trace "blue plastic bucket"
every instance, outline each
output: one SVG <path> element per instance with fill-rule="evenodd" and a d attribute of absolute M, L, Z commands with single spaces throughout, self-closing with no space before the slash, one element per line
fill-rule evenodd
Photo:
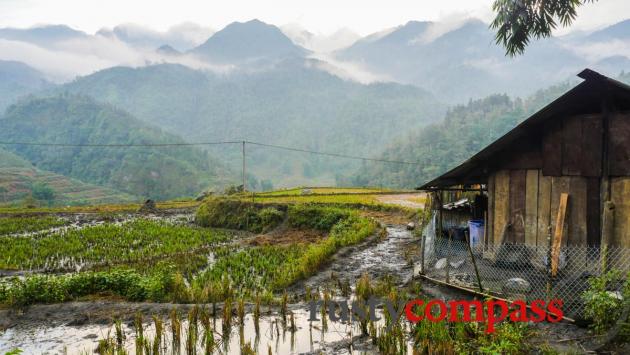
<path fill-rule="evenodd" d="M 470 243 L 471 247 L 481 244 L 483 242 L 484 228 L 484 220 L 469 220 L 468 222 Z"/>

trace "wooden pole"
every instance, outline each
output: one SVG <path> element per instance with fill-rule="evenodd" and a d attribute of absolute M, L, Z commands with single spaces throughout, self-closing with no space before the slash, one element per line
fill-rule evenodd
<path fill-rule="evenodd" d="M 425 257 L 426 239 L 426 235 L 422 234 L 421 235 L 421 257 L 420 264 L 421 262 L 419 274 L 424 275 L 425 271 Z M 433 194 L 430 194 L 424 208 L 430 208 L 431 210 L 431 218 L 430 216 L 431 221 L 428 223 L 433 223 L 434 221 L 434 216 L 432 211 L 433 203 Z"/>
<path fill-rule="evenodd" d="M 242 184 L 243 188 L 242 189 L 244 193 L 246 190 L 246 152 L 245 148 L 246 142 L 244 141 L 242 141 Z"/>
<path fill-rule="evenodd" d="M 563 234 L 564 234 L 564 226 L 565 222 L 568 199 L 568 193 L 562 193 L 560 197 L 559 207 L 557 216 L 556 221 L 556 228 L 555 228 L 552 246 L 551 265 L 551 276 L 554 277 L 557 275 L 558 270 L 559 258 Z"/>
<path fill-rule="evenodd" d="M 452 249 L 452 236 L 453 232 L 450 228 L 448 232 L 449 237 L 448 244 L 448 251 L 446 263 L 446 282 L 449 283 L 450 281 L 450 265 Z"/>
<path fill-rule="evenodd" d="M 509 303 L 513 302 L 507 299 L 503 298 L 487 293 L 482 293 L 478 291 L 461 286 L 446 283 L 440 280 L 424 275 L 420 276 L 427 280 L 436 284 L 451 288 L 457 289 L 463 291 L 489 299 L 501 300 L 509 304 Z M 562 316 L 562 319 L 575 324 L 575 320 L 571 318 Z M 530 305 L 525 306 L 529 309 L 531 309 Z"/>
<path fill-rule="evenodd" d="M 550 223 L 547 228 L 547 260 L 549 260 L 547 278 L 546 290 L 547 300 L 551 299 L 552 280 L 551 273 L 551 261 L 550 263 L 552 256 L 552 227 Z"/>
<path fill-rule="evenodd" d="M 470 257 L 473 264 L 480 292 L 484 292 L 476 261 L 472 248 L 470 244 L 470 239 L 469 232 L 465 231 L 466 242 Z"/>
<path fill-rule="evenodd" d="M 604 273 L 609 270 L 608 269 L 609 262 L 608 257 L 608 248 L 612 240 L 613 235 L 614 231 L 614 211 L 615 207 L 614 203 L 610 201 L 606 201 L 604 204 L 603 219 L 600 260 L 601 264 L 601 272 Z"/>
<path fill-rule="evenodd" d="M 482 244 L 484 248 L 483 250 L 484 254 L 487 249 L 488 241 L 487 242 L 488 233 L 487 235 L 488 227 L 488 212 L 486 211 L 484 211 L 484 225 L 483 238 L 483 242 Z"/>

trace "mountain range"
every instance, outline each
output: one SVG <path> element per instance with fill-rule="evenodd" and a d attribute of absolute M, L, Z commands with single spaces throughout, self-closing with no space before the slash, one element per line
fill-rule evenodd
<path fill-rule="evenodd" d="M 568 37 L 556 37 L 531 42 L 524 55 L 516 57 L 506 56 L 504 49 L 495 44 L 494 34 L 484 22 L 470 19 L 453 28 L 443 29 L 439 23 L 413 21 L 394 29 L 363 38 L 351 46 L 334 53 L 339 60 L 358 63 L 370 71 L 387 76 L 395 81 L 411 84 L 427 89 L 446 102 L 462 102 L 496 93 L 505 93 L 522 96 L 531 94 L 542 87 L 567 80 L 587 66 L 613 76 L 630 67 L 629 52 L 624 49 L 595 51 L 595 46 L 606 47 L 613 43 L 630 45 L 630 21 L 625 21 L 588 35 Z"/>
<path fill-rule="evenodd" d="M 341 77 L 364 83 L 368 81 L 386 81 L 415 85 L 431 92 L 441 101 L 454 104 L 496 93 L 527 96 L 544 86 L 556 84 L 571 78 L 584 67 L 589 67 L 614 77 L 630 66 L 630 20 L 623 21 L 599 30 L 590 32 L 578 32 L 563 36 L 532 41 L 525 54 L 517 57 L 506 57 L 504 49 L 495 44 L 494 33 L 485 22 L 471 18 L 448 22 L 413 21 L 360 38 L 348 30 L 341 30 L 328 36 L 316 35 L 295 25 L 276 26 L 257 20 L 233 23 L 216 32 L 209 28 L 189 23 L 175 26 L 163 33 L 132 24 L 126 24 L 88 34 L 63 25 L 51 25 L 22 29 L 8 28 L 0 29 L 0 59 L 22 61 L 51 76 L 57 81 L 65 74 L 65 81 L 72 78 L 67 68 L 52 70 L 49 61 L 38 61 L 38 56 L 43 54 L 15 47 L 22 43 L 41 47 L 60 55 L 82 55 L 85 61 L 76 67 L 75 74 L 86 75 L 98 70 L 120 65 L 135 67 L 159 63 L 176 63 L 199 69 L 211 70 L 221 72 L 263 70 L 288 58 L 317 58 L 327 63 L 319 67 Z M 57 60 L 56 66 L 68 65 Z"/>
<path fill-rule="evenodd" d="M 67 147 L 51 146 L 8 145 L 4 148 L 42 171 L 48 171 L 92 184 L 103 186 L 142 198 L 166 199 L 185 196 L 194 196 L 208 187 L 220 184 L 223 166 L 198 148 L 185 146 L 153 149 L 126 146 L 136 144 L 184 143 L 179 137 L 163 132 L 159 129 L 146 124 L 126 112 L 108 105 L 99 103 L 86 96 L 64 94 L 53 96 L 45 96 L 26 98 L 9 107 L 0 119 L 0 142 L 44 142 L 56 144 L 94 145 L 105 144 L 115 144 L 119 147 Z"/>
<path fill-rule="evenodd" d="M 286 59 L 273 69 L 245 73 L 236 73 L 226 76 L 191 69 L 181 65 L 165 64 L 139 68 L 114 68 L 83 77 L 60 87 L 56 91 L 87 95 L 125 109 L 141 120 L 191 141 L 249 140 L 257 142 L 353 155 L 373 155 L 373 147 L 386 144 L 406 130 L 437 120 L 443 114 L 445 106 L 424 90 L 411 86 L 392 83 L 378 83 L 366 85 L 344 80 L 317 69 L 318 60 Z M 251 154 L 249 171 L 260 179 L 273 179 L 277 187 L 312 183 L 335 184 L 335 175 L 349 172 L 357 165 L 347 161 L 285 153 L 277 150 L 256 148 Z M 213 147 L 211 151 L 232 161 L 235 168 L 240 166 L 240 149 Z"/>
<path fill-rule="evenodd" d="M 60 24 L 26 29 L 0 28 L 0 60 L 0 87 L 0 140 L 43 142 L 178 142 L 249 141 L 334 153 L 417 161 L 439 146 L 435 139 L 445 142 L 443 157 L 416 168 L 373 164 L 288 152 L 271 147 L 247 146 L 248 187 L 351 184 L 413 187 L 420 180 L 440 171 L 514 125 L 539 99 L 518 100 L 513 97 L 540 97 L 540 89 L 552 87 L 541 95 L 549 100 L 577 72 L 588 66 L 612 77 L 630 68 L 630 20 L 591 33 L 578 33 L 532 42 L 523 57 L 506 57 L 503 49 L 494 43 L 494 33 L 480 20 L 469 19 L 455 23 L 414 21 L 361 38 L 346 30 L 325 38 L 294 26 L 277 27 L 258 20 L 235 22 L 216 32 L 206 27 L 186 23 L 161 33 L 129 23 L 89 34 Z M 219 145 L 196 148 L 153 150 L 144 153 L 106 149 L 101 155 L 94 150 L 11 146 L 8 152 L 39 170 L 135 197 L 170 198 L 193 195 L 207 187 L 236 182 L 242 155 L 237 145 Z M 457 138 L 462 129 L 473 135 Z"/>

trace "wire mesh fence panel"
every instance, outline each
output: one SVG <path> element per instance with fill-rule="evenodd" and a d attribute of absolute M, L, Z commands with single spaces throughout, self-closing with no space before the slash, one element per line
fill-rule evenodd
<path fill-rule="evenodd" d="M 457 286 L 478 290 L 512 300 L 520 299 L 530 302 L 537 299 L 547 300 L 554 299 L 562 299 L 564 312 L 567 317 L 574 318 L 584 317 L 584 307 L 582 295 L 589 287 L 589 279 L 594 276 L 598 276 L 607 270 L 618 270 L 626 273 L 630 271 L 630 249 L 619 247 L 609 247 L 603 250 L 597 247 L 576 246 L 562 247 L 559 251 L 557 258 L 558 271 L 554 278 L 551 273 L 552 255 L 550 247 L 508 243 L 500 245 L 475 245 L 469 247 L 465 239 L 455 235 L 435 238 L 425 245 L 424 269 L 426 276 Z M 610 291 L 621 291 L 621 283 L 619 289 Z"/>

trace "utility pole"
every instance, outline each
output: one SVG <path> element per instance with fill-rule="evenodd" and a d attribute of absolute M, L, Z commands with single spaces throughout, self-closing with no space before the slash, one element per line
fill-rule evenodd
<path fill-rule="evenodd" d="M 245 148 L 246 142 L 244 141 L 242 141 L 242 180 L 243 192 L 247 191 L 246 190 L 246 152 Z"/>

